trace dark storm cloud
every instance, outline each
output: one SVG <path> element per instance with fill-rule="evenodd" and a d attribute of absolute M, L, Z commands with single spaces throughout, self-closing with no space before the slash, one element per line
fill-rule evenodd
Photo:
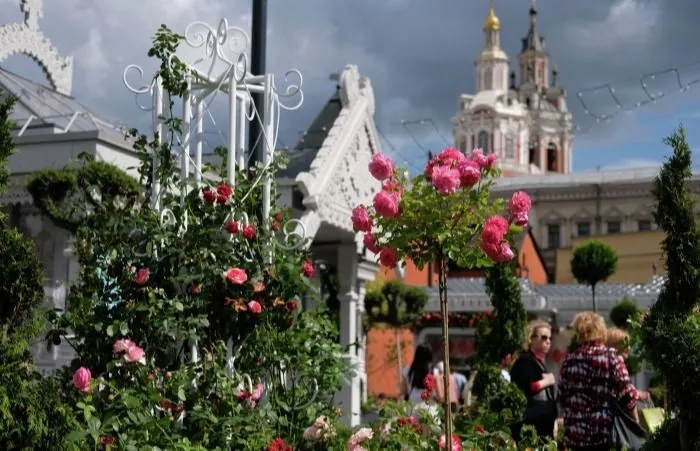
<path fill-rule="evenodd" d="M 345 64 L 357 64 L 361 73 L 371 79 L 377 99 L 378 122 L 394 141 L 409 141 L 399 122 L 405 120 L 432 118 L 446 136 L 450 134 L 450 118 L 456 111 L 458 94 L 474 91 L 474 62 L 484 43 L 482 27 L 488 6 L 487 0 L 379 0 L 274 0 L 269 2 L 268 68 L 278 73 L 295 66 L 304 74 L 306 102 L 300 110 L 283 116 L 283 144 L 292 145 L 335 89 L 327 75 L 340 71 Z M 585 127 L 589 122 L 575 98 L 576 90 L 610 82 L 633 103 L 639 96 L 638 75 L 699 61 L 700 28 L 695 25 L 700 17 L 700 2 L 693 0 L 538 0 L 538 27 L 559 70 L 561 83 L 569 90 L 569 104 L 578 123 Z M 61 5 L 46 1 L 42 27 L 63 53 L 73 53 L 76 59 L 75 96 L 103 114 L 130 122 L 137 120 L 133 100 L 121 85 L 121 73 L 126 63 L 143 63 L 154 30 L 164 21 L 180 32 L 190 20 L 201 19 L 215 23 L 222 14 L 249 28 L 249 0 L 152 0 L 148 2 L 96 0 L 62 0 Z M 496 0 L 496 9 L 502 25 L 501 43 L 515 67 L 521 41 L 529 26 L 529 0 Z M 20 0 L 1 0 L 0 21 L 16 20 L 20 14 L 11 11 Z M 431 126 L 411 128 L 423 140 L 436 140 Z M 604 110 L 615 105 L 603 96 L 598 107 Z M 139 125 L 147 124 L 148 114 L 139 116 Z"/>

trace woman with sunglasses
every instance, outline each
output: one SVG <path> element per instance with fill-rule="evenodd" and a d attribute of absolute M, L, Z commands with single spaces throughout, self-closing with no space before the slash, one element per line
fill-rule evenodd
<path fill-rule="evenodd" d="M 520 439 L 520 431 L 523 425 L 530 425 L 534 427 L 540 437 L 553 437 L 555 424 L 557 417 L 557 407 L 554 388 L 555 382 L 554 375 L 545 368 L 545 360 L 551 346 L 552 330 L 550 323 L 542 321 L 533 321 L 528 326 L 527 350 L 519 355 L 510 372 L 512 382 L 516 384 L 525 394 L 527 399 L 527 406 L 522 424 L 517 426 L 513 432 L 516 440 Z"/>

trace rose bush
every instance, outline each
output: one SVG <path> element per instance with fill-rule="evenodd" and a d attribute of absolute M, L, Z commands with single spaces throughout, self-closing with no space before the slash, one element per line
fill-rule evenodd
<path fill-rule="evenodd" d="M 401 260 L 410 259 L 420 268 L 427 264 L 438 264 L 439 288 L 443 321 L 444 360 L 447 365 L 445 385 L 449 385 L 448 319 L 446 266 L 449 259 L 459 266 L 472 269 L 483 268 L 512 260 L 515 256 L 510 244 L 514 235 L 522 232 L 522 227 L 527 225 L 531 200 L 525 192 L 516 192 L 507 205 L 501 200 L 490 200 L 489 189 L 500 172 L 496 165 L 497 159 L 494 154 L 486 155 L 479 149 L 473 150 L 469 156 L 456 149 L 447 147 L 428 162 L 423 174 L 410 179 L 407 171 L 397 169 L 395 164 L 384 154 L 375 154 L 368 168 L 373 177 L 383 183 L 382 188 L 374 197 L 372 205 L 358 205 L 353 209 L 351 217 L 355 231 L 364 233 L 363 242 L 369 250 L 377 254 L 380 264 L 394 268 Z M 449 407 L 445 412 L 446 446 L 450 447 L 451 417 Z"/>
<path fill-rule="evenodd" d="M 282 159 L 267 167 L 239 168 L 235 187 L 225 182 L 226 149 L 217 150 L 223 162 L 204 168 L 205 180 L 201 185 L 189 184 L 183 201 L 178 192 L 184 186 L 177 173 L 171 145 L 181 134 L 180 121 L 173 113 L 174 98 L 183 95 L 184 70 L 174 55 L 180 37 L 161 27 L 150 53 L 162 62 L 160 75 L 171 96 L 165 135 L 152 140 L 132 130 L 136 153 L 142 157 L 140 185 L 114 166 L 84 156 L 66 168 L 36 174 L 29 187 L 36 203 L 47 216 L 73 233 L 81 274 L 67 297 L 67 312 L 53 316 L 49 341 L 66 341 L 75 349 L 77 357 L 60 375 L 66 402 L 73 405 L 79 421 L 63 445 L 69 449 L 252 449 L 288 450 L 302 442 L 305 429 L 321 415 L 335 423 L 338 416 L 333 400 L 346 369 L 337 340 L 337 329 L 322 312 L 301 312 L 302 297 L 316 290 L 310 279 L 316 271 L 303 243 L 287 241 L 278 233 L 290 214 L 274 209 L 267 218 L 262 211 L 262 187 L 254 182 L 284 165 Z M 162 187 L 159 210 L 151 208 L 154 176 Z M 284 250 L 276 244 L 284 241 L 284 245 L 301 244 L 294 250 Z M 159 155 L 160 164 L 153 166 L 153 155 Z"/>

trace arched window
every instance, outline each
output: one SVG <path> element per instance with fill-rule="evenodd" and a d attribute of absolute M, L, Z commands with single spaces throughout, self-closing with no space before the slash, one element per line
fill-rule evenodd
<path fill-rule="evenodd" d="M 546 164 L 547 171 L 554 172 L 558 172 L 558 150 L 556 144 L 550 143 L 547 149 L 547 166 Z"/>
<path fill-rule="evenodd" d="M 492 69 L 490 68 L 486 68 L 485 72 L 484 87 L 485 90 L 492 90 L 493 88 L 493 76 Z"/>
<path fill-rule="evenodd" d="M 490 134 L 485 131 L 481 131 L 478 135 L 477 143 L 477 147 L 483 150 L 484 154 L 486 154 L 490 153 L 489 139 L 489 135 Z"/>
<path fill-rule="evenodd" d="M 514 159 L 515 157 L 515 143 L 514 136 L 511 132 L 506 135 L 505 142 L 505 155 L 506 159 Z"/>

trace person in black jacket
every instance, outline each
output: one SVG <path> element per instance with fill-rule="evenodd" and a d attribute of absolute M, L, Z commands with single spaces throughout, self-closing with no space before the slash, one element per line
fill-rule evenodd
<path fill-rule="evenodd" d="M 536 321 L 529 324 L 528 329 L 528 350 L 520 354 L 513 366 L 510 373 L 512 382 L 516 384 L 525 394 L 527 399 L 527 406 L 522 424 L 515 428 L 514 434 L 517 441 L 519 439 L 521 425 L 533 425 L 540 437 L 553 437 L 555 422 L 558 415 L 554 389 L 555 381 L 554 375 L 546 370 L 544 363 L 551 346 L 552 332 L 551 325 L 543 321 Z"/>

